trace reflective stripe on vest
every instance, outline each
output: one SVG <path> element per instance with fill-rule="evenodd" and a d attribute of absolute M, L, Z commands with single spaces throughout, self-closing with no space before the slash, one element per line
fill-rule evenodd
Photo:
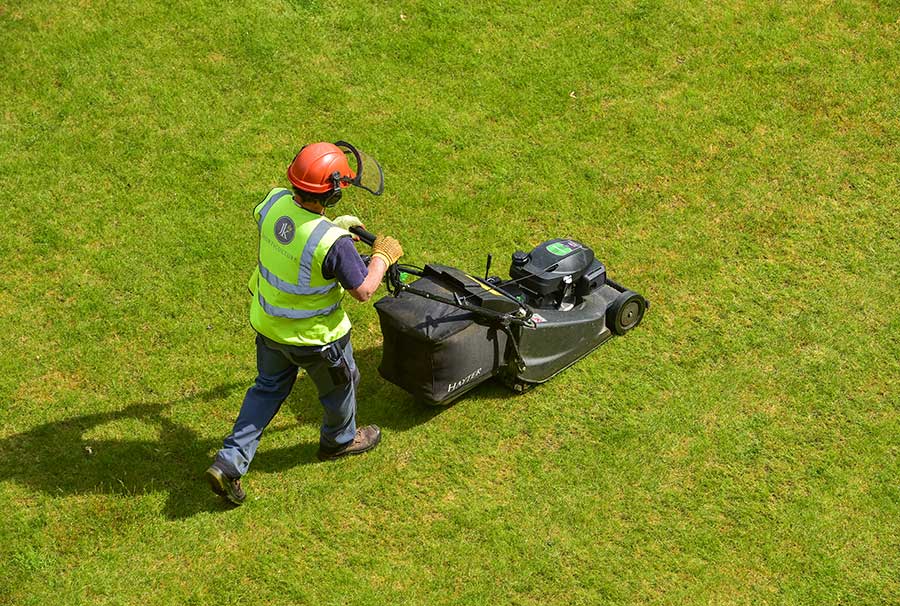
<path fill-rule="evenodd" d="M 308 239 L 301 256 L 298 280 L 298 285 L 303 286 L 309 286 L 311 279 L 311 267 L 314 253 L 322 239 L 333 225 L 327 219 L 321 219 L 319 223 L 313 230 Z M 326 292 L 337 285 L 336 279 L 325 291 L 315 290 L 316 293 L 321 292 Z"/>
<path fill-rule="evenodd" d="M 265 313 L 271 316 L 280 317 L 291 319 L 307 319 L 319 316 L 327 315 L 340 308 L 340 302 L 325 308 L 317 310 L 303 310 L 273 306 L 267 302 L 261 293 L 258 293 L 258 301 Z"/>
<path fill-rule="evenodd" d="M 263 266 L 261 262 L 258 262 L 258 268 L 261 277 L 272 286 L 283 293 L 299 295 L 318 294 L 325 294 L 334 289 L 337 285 L 336 283 L 320 287 L 312 287 L 294 284 L 282 280 L 275 275 Z"/>

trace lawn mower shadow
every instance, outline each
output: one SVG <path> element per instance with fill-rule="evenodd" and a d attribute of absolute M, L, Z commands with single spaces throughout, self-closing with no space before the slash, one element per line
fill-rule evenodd
<path fill-rule="evenodd" d="M 384 439 L 389 443 L 391 433 L 406 431 L 416 426 L 427 422 L 453 406 L 469 402 L 474 406 L 480 405 L 480 401 L 494 401 L 519 395 L 495 380 L 488 380 L 449 405 L 430 406 L 414 400 L 408 393 L 380 378 L 377 368 L 381 353 L 381 348 L 367 348 L 353 353 L 361 374 L 358 401 L 358 423 L 362 425 L 373 423 L 379 425 L 384 431 Z M 278 472 L 295 465 L 316 462 L 315 455 L 317 444 L 299 444 L 279 449 L 261 449 L 254 460 L 252 469 L 270 472 Z M 280 414 L 291 411 L 298 423 L 319 426 L 322 414 L 315 387 L 312 382 L 302 377 L 297 381 Z"/>
<path fill-rule="evenodd" d="M 442 411 L 445 407 L 431 407 L 417 403 L 403 390 L 383 380 L 379 375 L 377 369 L 381 354 L 381 347 L 373 347 L 354 351 L 354 357 L 360 372 L 361 377 L 358 389 L 358 421 L 362 424 L 373 423 L 388 431 L 405 431 L 428 421 Z M 300 376 L 284 406 L 295 416 L 299 423 L 308 423 L 317 426 L 321 423 L 322 411 L 314 384 L 308 378 Z"/>

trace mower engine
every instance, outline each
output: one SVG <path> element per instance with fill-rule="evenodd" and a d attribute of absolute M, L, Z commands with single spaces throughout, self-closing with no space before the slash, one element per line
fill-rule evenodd
<path fill-rule="evenodd" d="M 575 305 L 577 300 L 587 295 L 599 286 L 605 283 L 606 275 L 605 266 L 594 257 L 594 251 L 575 240 L 554 239 L 540 245 L 528 253 L 517 251 L 513 253 L 511 266 L 509 271 L 511 279 L 508 290 L 518 290 L 526 304 L 536 309 L 555 309 L 561 311 L 570 311 Z"/>

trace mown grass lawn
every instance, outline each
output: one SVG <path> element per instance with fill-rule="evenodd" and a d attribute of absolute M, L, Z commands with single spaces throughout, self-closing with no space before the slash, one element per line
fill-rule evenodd
<path fill-rule="evenodd" d="M 900 241 L 900 9 L 893 1 L 703 2 L 664 1 L 549 2 L 168 2 L 0 0 L 0 442 L 0 603 L 19 604 L 607 604 L 900 604 Z M 372 307 L 348 303 L 362 378 L 359 420 L 384 427 L 384 443 L 367 456 L 328 465 L 314 462 L 320 409 L 310 381 L 301 381 L 268 432 L 247 481 L 248 503 L 230 510 L 211 494 L 201 478 L 254 376 L 253 334 L 247 323 L 246 278 L 255 261 L 254 205 L 272 186 L 284 184 L 285 167 L 303 142 L 348 139 L 379 158 L 386 171 L 386 194 L 376 199 L 354 191 L 339 208 L 402 240 L 409 262 L 441 262 L 476 271 L 489 251 L 497 258 L 560 235 L 590 244 L 615 277 L 654 303 L 642 326 L 522 397 L 488 385 L 447 409 L 424 409 L 377 375 L 381 337 Z"/>

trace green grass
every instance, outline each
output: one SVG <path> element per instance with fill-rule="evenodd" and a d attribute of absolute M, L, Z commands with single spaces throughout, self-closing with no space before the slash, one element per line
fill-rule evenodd
<path fill-rule="evenodd" d="M 895 604 L 900 602 L 900 241 L 900 9 L 894 2 L 504 2 L 165 2 L 0 0 L 0 276 L 0 603 L 21 604 L 458 604 Z M 540 388 L 519 397 L 487 385 L 448 409 L 423 409 L 377 375 L 381 336 L 372 306 L 348 303 L 362 378 L 359 419 L 385 428 L 384 444 L 370 455 L 332 464 L 314 463 L 320 409 L 309 381 L 301 381 L 271 427 L 246 480 L 249 502 L 232 511 L 215 499 L 201 478 L 255 374 L 245 283 L 256 253 L 252 207 L 274 185 L 283 185 L 286 165 L 303 142 L 350 140 L 379 158 L 387 172 L 384 197 L 349 194 L 339 208 L 402 240 L 410 262 L 438 261 L 476 271 L 489 251 L 499 258 L 554 236 L 572 236 L 591 245 L 616 279 L 645 294 L 654 303 L 643 324 Z"/>

